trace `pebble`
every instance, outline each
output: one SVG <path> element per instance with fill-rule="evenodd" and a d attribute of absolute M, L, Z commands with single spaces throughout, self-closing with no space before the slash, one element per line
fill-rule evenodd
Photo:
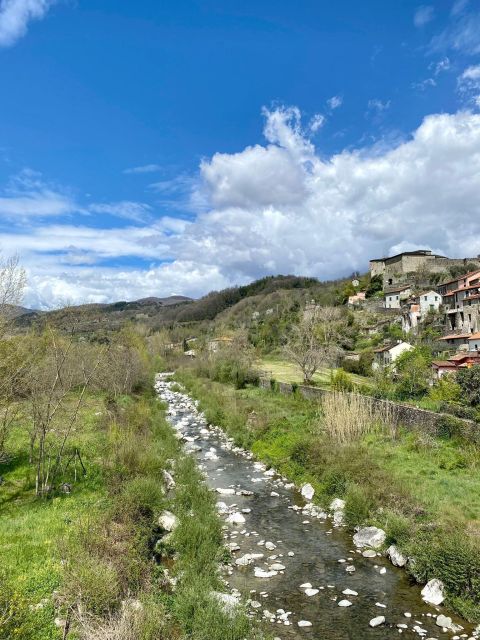
<path fill-rule="evenodd" d="M 348 600 L 345 599 L 338 602 L 338 604 L 339 607 L 348 607 L 352 606 L 352 602 L 351 602 Z"/>
<path fill-rule="evenodd" d="M 383 616 L 378 616 L 370 620 L 369 625 L 371 627 L 376 627 L 381 625 L 385 623 L 385 617 Z"/>
<path fill-rule="evenodd" d="M 297 623 L 299 627 L 311 627 L 312 625 L 312 623 L 308 621 L 304 620 L 301 620 Z"/>
<path fill-rule="evenodd" d="M 359 594 L 355 591 L 348 588 L 344 590 L 343 589 L 342 594 L 347 595 L 353 596 L 357 596 Z"/>
<path fill-rule="evenodd" d="M 319 589 L 311 588 L 307 588 L 305 591 L 305 595 L 309 597 L 311 597 L 319 593 Z"/>

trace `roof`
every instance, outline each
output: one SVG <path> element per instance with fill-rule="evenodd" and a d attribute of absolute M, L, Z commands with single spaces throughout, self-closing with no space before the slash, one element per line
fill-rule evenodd
<path fill-rule="evenodd" d="M 435 255 L 437 254 L 432 254 L 431 250 L 425 250 L 424 249 L 420 250 L 408 251 L 397 254 L 393 256 L 388 256 L 376 259 L 371 259 L 370 262 L 381 262 L 389 260 L 403 256 L 413 256 L 417 255 L 424 256 L 440 257 L 445 258 L 445 256 Z"/>
<path fill-rule="evenodd" d="M 386 346 L 375 349 L 373 351 L 378 353 L 388 351 L 402 344 L 408 344 L 406 345 L 411 346 L 410 344 L 403 341 L 401 341 L 394 344 L 386 345 Z"/>
<path fill-rule="evenodd" d="M 467 339 L 472 340 L 480 340 L 480 332 L 477 332 L 473 334 Z"/>
<path fill-rule="evenodd" d="M 463 360 L 470 358 L 476 359 L 478 357 L 475 352 L 466 352 L 464 353 L 460 353 L 450 357 L 449 360 L 452 362 L 460 362 Z"/>
<path fill-rule="evenodd" d="M 438 296 L 438 295 L 442 295 L 432 289 L 428 290 L 426 290 L 421 292 L 416 296 L 418 297 L 431 293 L 432 293 Z"/>
<path fill-rule="evenodd" d="M 479 273 L 480 275 L 480 269 L 479 269 L 472 271 L 465 274 L 461 276 L 459 276 L 450 280 L 445 281 L 439 284 L 438 286 L 440 286 L 460 281 L 461 280 L 469 277 L 473 275 Z M 476 260 L 478 260 L 478 258 L 475 259 Z M 470 259 L 473 261 L 474 259 Z"/>
<path fill-rule="evenodd" d="M 438 339 L 440 340 L 459 339 L 467 339 L 469 338 L 471 334 L 449 334 Z"/>
<path fill-rule="evenodd" d="M 409 289 L 411 289 L 411 285 L 403 285 L 403 286 L 395 288 L 390 290 L 384 294 L 386 296 L 392 293 L 395 293 L 403 291 Z"/>
<path fill-rule="evenodd" d="M 452 362 L 448 361 L 444 361 L 438 360 L 440 361 L 432 361 L 432 365 L 438 367 L 438 368 L 442 367 L 447 368 L 456 368 L 456 365 Z"/>

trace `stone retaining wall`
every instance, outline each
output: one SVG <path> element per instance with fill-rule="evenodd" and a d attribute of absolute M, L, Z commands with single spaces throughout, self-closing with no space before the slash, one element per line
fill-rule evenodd
<path fill-rule="evenodd" d="M 416 430 L 438 436 L 452 436 L 457 435 L 474 442 L 480 442 L 480 425 L 473 421 L 458 418 L 452 415 L 425 410 L 406 404 L 364 396 L 371 402 L 373 407 L 389 415 L 395 425 L 400 426 L 412 431 Z M 324 397 L 333 393 L 332 391 L 310 386 L 292 384 L 271 380 L 267 378 L 260 378 L 259 386 L 265 389 L 273 390 L 285 395 L 289 395 L 295 392 L 310 400 L 319 401 Z"/>

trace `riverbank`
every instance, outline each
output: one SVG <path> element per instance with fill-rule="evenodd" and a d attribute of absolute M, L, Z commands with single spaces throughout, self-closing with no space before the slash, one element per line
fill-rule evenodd
<path fill-rule="evenodd" d="M 63 491 L 50 498 L 35 498 L 32 472 L 26 456 L 25 429 L 12 436 L 10 463 L 2 471 L 2 517 L 0 521 L 0 535 L 2 591 L 0 595 L 0 638 L 4 640 L 111 639 L 173 640 L 188 637 L 197 640 L 241 640 L 251 627 L 241 610 L 233 618 L 208 595 L 223 588 L 218 568 L 225 559 L 221 525 L 215 507 L 215 502 L 193 460 L 185 454 L 172 429 L 165 420 L 163 407 L 156 397 L 149 392 L 136 396 L 122 396 L 113 401 L 101 395 L 89 396 L 82 411 L 72 445 L 82 453 L 85 475 L 79 462 L 73 463 Z"/>
<path fill-rule="evenodd" d="M 335 496 L 346 500 L 345 521 L 350 528 L 360 524 L 373 524 L 387 531 L 387 544 L 395 544 L 405 553 L 417 561 L 409 570 L 419 581 L 424 582 L 434 577 L 442 580 L 446 587 L 448 604 L 468 620 L 480 622 L 480 562 L 478 550 L 478 537 L 480 518 L 480 481 L 478 474 L 480 457 L 477 446 L 455 439 L 443 439 L 399 432 L 391 434 L 380 425 L 358 438 L 345 442 L 337 442 L 326 432 L 321 406 L 296 396 L 283 397 L 257 388 L 237 390 L 230 386 L 198 378 L 190 371 L 184 370 L 178 374 L 180 379 L 200 402 L 210 422 L 221 425 L 238 444 L 252 450 L 259 459 L 274 467 L 298 485 L 309 482 L 315 487 L 317 501 L 325 506 Z"/>

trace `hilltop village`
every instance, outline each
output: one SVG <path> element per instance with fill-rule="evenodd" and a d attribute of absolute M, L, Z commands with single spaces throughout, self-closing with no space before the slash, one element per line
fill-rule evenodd
<path fill-rule="evenodd" d="M 404 352 L 413 349 L 414 343 L 429 342 L 436 357 L 432 361 L 432 377 L 440 378 L 445 374 L 480 363 L 480 257 L 459 259 L 454 259 L 434 254 L 428 250 L 416 250 L 370 261 L 370 281 L 368 290 L 362 289 L 358 280 L 351 283 L 355 290 L 348 298 L 347 305 L 356 312 L 370 313 L 376 320 L 375 324 L 365 327 L 365 332 L 370 335 L 379 335 L 382 331 L 388 334 L 393 327 L 398 329 L 396 341 L 387 335 L 381 344 L 374 349 L 374 368 L 390 365 Z"/>

